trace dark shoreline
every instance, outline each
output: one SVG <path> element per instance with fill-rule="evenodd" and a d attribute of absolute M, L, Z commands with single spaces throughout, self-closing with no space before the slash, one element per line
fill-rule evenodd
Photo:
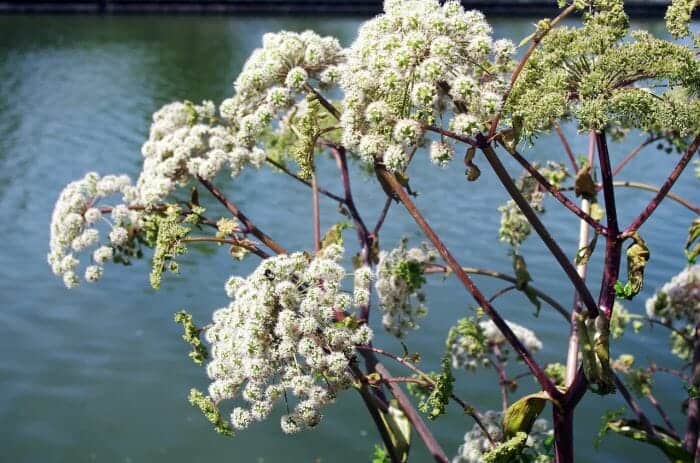
<path fill-rule="evenodd" d="M 60 1 L 53 0 L 19 0 L 21 1 L 0 2 L 0 14 L 167 14 L 222 15 L 238 14 L 275 15 L 283 14 L 296 15 L 351 15 L 364 16 L 375 15 L 381 11 L 382 2 L 377 0 L 202 0 L 157 1 L 125 0 Z M 554 0 L 477 0 L 462 2 L 467 8 L 480 10 L 487 14 L 511 16 L 526 16 L 551 15 L 557 11 Z M 633 17 L 663 17 L 668 3 L 651 0 L 639 0 L 626 3 L 626 11 Z"/>

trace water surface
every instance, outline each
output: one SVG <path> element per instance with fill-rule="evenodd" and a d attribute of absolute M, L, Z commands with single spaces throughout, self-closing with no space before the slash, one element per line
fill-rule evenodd
<path fill-rule="evenodd" d="M 230 274 L 248 272 L 254 261 L 241 264 L 200 250 L 185 257 L 180 277 L 168 277 L 159 293 L 148 287 L 148 262 L 137 262 L 131 268 L 108 266 L 100 284 L 68 292 L 45 264 L 51 208 L 62 186 L 89 171 L 139 173 L 141 148 L 152 112 L 171 100 L 220 100 L 232 93 L 231 84 L 249 52 L 258 45 L 264 31 L 313 29 L 351 43 L 360 20 L 331 18 L 119 17 L 42 17 L 0 16 L 0 199 L 2 248 L 0 255 L 0 411 L 1 460 L 11 462 L 300 462 L 365 462 L 378 436 L 356 395 L 347 392 L 315 430 L 292 437 L 283 436 L 275 419 L 255 426 L 231 440 L 217 436 L 185 399 L 190 387 L 207 385 L 203 372 L 188 360 L 178 327 L 172 323 L 172 313 L 186 306 L 201 321 L 227 301 L 221 287 Z M 497 242 L 498 206 L 507 198 L 483 163 L 484 176 L 476 183 L 466 183 L 459 162 L 444 171 L 430 166 L 423 157 L 411 168 L 413 187 L 421 192 L 416 202 L 463 264 L 510 271 L 507 247 Z M 267 171 L 245 174 L 226 190 L 256 222 L 289 249 L 310 248 L 309 196 L 306 188 Z M 643 231 L 652 251 L 646 290 L 627 308 L 642 314 L 644 300 L 683 265 L 682 243 L 693 213 L 673 203 L 663 205 Z M 408 335 L 409 348 L 424 352 L 426 369 L 436 365 L 448 327 L 473 304 L 455 280 L 434 277 L 427 288 L 430 313 L 422 331 Z M 577 453 L 581 462 L 663 461 L 658 451 L 611 436 L 597 452 L 590 447 L 602 411 L 621 405 L 619 398 L 588 395 L 579 410 L 576 423 Z M 500 299 L 499 307 L 508 318 L 537 329 L 546 346 L 538 356 L 543 362 L 562 361 L 567 331 L 557 314 L 545 308 L 536 320 L 527 301 L 515 294 Z M 535 284 L 569 305 L 572 291 L 559 269 L 534 236 L 525 247 Z M 635 338 L 628 337 L 615 346 L 616 352 L 631 351 L 642 361 L 651 356 L 663 365 L 679 365 L 665 350 L 666 334 L 658 331 Z M 624 170 L 620 178 L 658 183 L 677 158 L 650 149 Z M 499 406 L 493 375 L 458 374 L 458 394 L 483 409 Z M 550 201 L 545 221 L 570 255 L 576 250 L 578 223 Z M 368 222 L 374 222 L 384 197 L 377 184 L 356 171 L 353 178 L 357 200 Z M 432 426 L 447 451 L 453 455 L 471 421 L 455 410 Z M 420 239 L 416 226 L 398 206 L 393 207 L 381 241 L 390 248 L 404 235 Z M 660 376 L 657 389 L 675 423 L 682 427 L 678 398 L 683 393 L 678 384 Z M 519 39 L 528 34 L 534 19 L 495 19 L 496 35 Z M 651 194 L 629 190 L 618 193 L 623 224 L 629 221 Z M 557 138 L 545 138 L 536 150 L 525 150 L 530 159 L 565 159 Z M 687 172 L 673 190 L 698 202 L 697 181 Z M 328 188 L 339 191 L 332 162 L 321 162 L 321 183 Z M 339 220 L 333 203 L 323 202 L 324 227 Z M 617 160 L 640 140 L 634 136 L 628 143 L 612 145 Z M 501 287 L 500 283 L 479 278 L 487 295 Z M 419 444 L 415 461 L 429 461 Z M 586 149 L 585 139 L 573 143 L 578 154 Z M 380 343 L 398 349 L 396 343 L 380 335 Z M 530 380 L 524 380 L 522 392 L 535 389 Z M 591 282 L 599 276 L 599 266 L 592 265 Z M 661 32 L 660 22 L 645 25 Z"/>

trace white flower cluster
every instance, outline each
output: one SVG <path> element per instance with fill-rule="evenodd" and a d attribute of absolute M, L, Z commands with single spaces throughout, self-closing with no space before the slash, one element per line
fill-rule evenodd
<path fill-rule="evenodd" d="M 235 130 L 236 145 L 239 149 L 250 150 L 254 148 L 256 141 L 274 118 L 282 120 L 295 104 L 297 95 L 304 92 L 304 84 L 317 84 L 322 87 L 334 84 L 338 77 L 338 70 L 336 65 L 340 62 L 342 49 L 337 39 L 330 37 L 322 37 L 311 31 L 300 33 L 290 32 L 268 33 L 263 36 L 263 46 L 252 53 L 234 84 L 235 96 L 223 101 L 220 107 L 221 115 L 227 119 Z"/>
<path fill-rule="evenodd" d="M 373 334 L 366 324 L 353 329 L 336 322 L 336 316 L 351 307 L 351 297 L 342 291 L 341 283 L 346 271 L 338 264 L 343 248 L 332 246 L 310 261 L 303 252 L 264 259 L 254 272 L 246 278 L 232 277 L 226 284 L 227 294 L 234 299 L 228 307 L 217 310 L 213 315 L 213 324 L 206 332 L 206 339 L 211 345 L 212 360 L 207 366 L 207 373 L 212 380 L 208 393 L 215 403 L 241 396 L 245 405 L 234 408 L 231 414 L 231 425 L 236 429 L 244 429 L 253 422 L 264 420 L 277 402 L 295 397 L 297 401 L 292 412 L 281 417 L 281 428 L 286 433 L 294 433 L 316 425 L 321 419 L 321 409 L 334 400 L 336 393 L 351 386 L 352 380 L 348 366 L 356 344 L 368 344 Z"/>
<path fill-rule="evenodd" d="M 207 101 L 200 105 L 177 102 L 166 105 L 154 114 L 149 136 L 142 148 L 144 159 L 142 171 L 137 183 L 138 203 L 147 206 L 154 205 L 164 200 L 176 187 L 184 185 L 194 177 L 211 179 L 226 166 L 230 169 L 232 176 L 237 175 L 246 164 L 261 165 L 266 157 L 261 150 L 252 151 L 240 150 L 235 147 L 235 139 L 230 129 L 215 123 L 216 109 L 212 102 Z"/>
<path fill-rule="evenodd" d="M 473 429 L 467 432 L 464 437 L 464 443 L 459 447 L 457 455 L 453 458 L 452 463 L 483 463 L 484 455 L 492 449 L 491 444 L 478 425 L 474 425 Z M 525 453 L 533 458 L 525 461 L 534 461 L 538 463 L 548 463 L 552 461 L 545 453 L 545 442 L 553 433 L 546 419 L 537 419 L 534 423 L 527 439 Z M 503 413 L 494 411 L 486 411 L 482 417 L 482 421 L 493 440 L 497 442 L 502 442 L 504 438 L 502 424 Z"/>
<path fill-rule="evenodd" d="M 474 370 L 479 366 L 487 366 L 492 363 L 488 355 L 491 351 L 493 346 L 504 347 L 508 342 L 492 320 L 481 320 L 475 327 L 479 333 L 473 333 L 469 336 L 458 336 L 451 345 L 451 357 L 453 368 L 458 369 Z M 537 337 L 534 332 L 513 322 L 505 321 L 524 346 L 532 352 L 536 352 L 542 349 L 542 343 Z M 504 350 L 501 355 L 505 355 Z"/>
<path fill-rule="evenodd" d="M 655 295 L 646 301 L 646 313 L 651 318 L 657 318 L 669 323 L 675 320 L 683 320 L 694 325 L 700 318 L 700 265 L 694 265 L 686 268 L 666 283 L 662 287 Z"/>
<path fill-rule="evenodd" d="M 354 273 L 354 281 L 353 304 L 357 307 L 368 305 L 370 301 L 370 292 L 373 275 L 370 266 L 365 265 L 356 269 Z"/>
<path fill-rule="evenodd" d="M 341 85 L 345 93 L 341 123 L 343 130 L 343 144 L 369 163 L 382 158 L 388 170 L 400 171 L 405 168 L 411 148 L 423 142 L 423 123 L 433 124 L 439 115 L 454 113 L 452 128 L 459 133 L 471 136 L 482 129 L 484 124 L 494 116 L 499 108 L 506 83 L 503 72 L 509 68 L 515 46 L 508 40 L 492 41 L 491 29 L 480 12 L 464 10 L 459 1 L 449 0 L 441 6 L 439 0 L 386 0 L 384 4 L 385 13 L 363 24 L 358 37 L 347 53 L 347 60 L 341 76 Z M 444 165 L 452 157 L 450 148 L 436 146 L 431 157 L 436 164 Z"/>
<path fill-rule="evenodd" d="M 425 280 L 423 274 L 425 265 L 435 259 L 435 252 L 424 244 L 417 248 L 406 249 L 406 242 L 404 239 L 398 247 L 388 252 L 380 251 L 376 274 L 376 286 L 380 307 L 383 313 L 382 320 L 384 328 L 392 334 L 400 338 L 404 336 L 407 330 L 418 329 L 418 320 L 426 315 L 427 309 L 424 304 L 425 296 L 420 290 Z"/>
<path fill-rule="evenodd" d="M 99 245 L 100 235 L 97 225 L 103 218 L 102 212 L 95 206 L 99 200 L 121 194 L 123 201 L 127 202 L 134 197 L 134 189 L 128 176 L 119 176 L 109 175 L 101 177 L 96 173 L 90 172 L 81 179 L 68 184 L 61 193 L 54 207 L 50 229 L 50 251 L 47 258 L 54 274 L 63 277 L 64 284 L 69 288 L 75 287 L 81 282 L 77 270 L 80 262 L 74 254 Z M 103 273 L 103 265 L 113 257 L 113 246 L 123 245 L 129 238 L 128 228 L 138 222 L 140 214 L 130 209 L 123 203 L 112 208 L 112 224 L 105 218 L 105 223 L 109 223 L 112 229 L 109 235 L 111 246 L 99 246 L 92 252 L 92 264 L 84 269 L 84 279 L 92 283 L 99 280 Z"/>

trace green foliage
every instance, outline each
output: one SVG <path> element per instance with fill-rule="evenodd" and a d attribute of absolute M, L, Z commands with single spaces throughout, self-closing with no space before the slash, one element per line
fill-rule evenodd
<path fill-rule="evenodd" d="M 476 320 L 471 318 L 463 318 L 457 321 L 456 325 L 450 328 L 446 341 L 447 353 L 451 352 L 458 341 L 460 346 L 470 357 L 479 358 L 485 355 L 487 350 L 486 340 L 482 329 Z"/>
<path fill-rule="evenodd" d="M 693 346 L 692 341 L 695 330 L 692 325 L 687 325 L 679 330 L 675 330 L 670 333 L 671 347 L 671 352 L 682 360 L 686 361 L 690 361 L 693 351 Z"/>
<path fill-rule="evenodd" d="M 641 328 L 641 321 L 642 317 L 631 313 L 619 303 L 615 302 L 614 304 L 610 321 L 610 325 L 609 329 L 610 335 L 613 340 L 618 339 L 623 336 L 625 330 L 631 323 L 634 331 L 638 333 Z"/>
<path fill-rule="evenodd" d="M 205 208 L 194 204 L 189 213 L 184 217 L 183 223 L 187 223 L 193 225 L 197 225 L 201 223 L 203 219 L 203 215 L 206 210 Z"/>
<path fill-rule="evenodd" d="M 232 437 L 234 434 L 232 427 L 221 415 L 216 405 L 212 402 L 210 398 L 194 388 L 190 390 L 189 399 L 188 399 L 191 405 L 197 407 L 214 426 L 216 432 L 225 436 Z"/>
<path fill-rule="evenodd" d="M 694 220 L 689 228 L 687 241 L 685 245 L 685 253 L 689 264 L 695 264 L 698 256 L 700 255 L 700 218 Z"/>
<path fill-rule="evenodd" d="M 598 449 L 603 439 L 607 434 L 610 430 L 608 426 L 610 422 L 614 422 L 620 419 L 624 415 L 626 411 L 626 407 L 619 407 L 621 408 L 607 410 L 601 417 L 601 425 L 596 436 L 593 441 L 594 448 Z"/>
<path fill-rule="evenodd" d="M 408 461 L 411 440 L 412 426 L 405 414 L 398 406 L 396 401 L 392 400 L 389 405 L 388 411 L 384 412 L 380 411 L 380 416 L 391 441 L 392 447 L 399 461 L 403 463 Z M 384 452 L 384 457 L 389 461 L 387 452 Z M 378 449 L 375 446 L 375 455 Z M 378 455 L 383 456 L 380 452 Z"/>
<path fill-rule="evenodd" d="M 192 351 L 189 353 L 189 357 L 196 363 L 201 365 L 204 360 L 208 359 L 208 352 L 200 338 L 200 331 L 194 323 L 192 315 L 184 310 L 181 310 L 174 315 L 174 321 L 179 324 L 182 324 L 184 330 L 183 339 L 192 347 Z"/>
<path fill-rule="evenodd" d="M 446 413 L 446 407 L 453 392 L 453 388 L 455 380 L 452 372 L 450 359 L 449 355 L 445 355 L 441 362 L 441 372 L 432 376 L 435 383 L 426 399 L 421 401 L 418 407 L 420 411 L 427 414 L 429 419 L 433 420 Z"/>
<path fill-rule="evenodd" d="M 384 446 L 377 444 L 376 443 L 374 449 L 371 455 L 371 463 L 391 463 L 389 455 Z"/>
<path fill-rule="evenodd" d="M 633 392 L 641 397 L 645 397 L 652 393 L 652 388 L 653 382 L 651 373 L 643 369 L 632 369 L 627 374 L 627 382 Z"/>
<path fill-rule="evenodd" d="M 298 175 L 303 179 L 310 179 L 315 169 L 313 158 L 318 138 L 321 134 L 321 119 L 324 115 L 321 105 L 317 99 L 312 96 L 307 96 L 307 107 L 305 112 L 298 120 L 295 126 L 295 132 L 297 136 L 297 140 L 292 147 L 290 153 L 292 158 L 295 160 L 299 167 Z"/>
<path fill-rule="evenodd" d="M 655 446 L 661 450 L 671 463 L 691 463 L 695 459 L 684 449 L 681 441 L 668 434 L 662 429 L 654 427 L 655 435 L 650 437 L 647 432 L 640 423 L 635 420 L 610 420 L 606 423 L 604 423 L 605 429 L 626 437 Z"/>
<path fill-rule="evenodd" d="M 484 454 L 484 463 L 511 463 L 516 460 L 523 451 L 527 440 L 528 434 L 524 432 L 519 432 L 511 438 L 500 444 L 494 449 Z"/>
<path fill-rule="evenodd" d="M 554 363 L 547 364 L 544 371 L 547 376 L 553 381 L 556 386 L 565 386 L 566 370 L 566 366 L 558 362 Z"/>
<path fill-rule="evenodd" d="M 516 288 L 524 293 L 528 299 L 535 307 L 535 311 L 534 316 L 538 317 L 541 307 L 541 303 L 535 292 L 528 284 L 532 279 L 528 271 L 524 257 L 514 252 L 513 257 L 513 268 L 516 279 Z"/>
<path fill-rule="evenodd" d="M 529 434 L 535 421 L 543 410 L 549 397 L 546 393 L 540 392 L 524 396 L 509 406 L 505 412 L 503 419 L 503 430 L 506 438 L 511 438 L 521 433 Z"/>
<path fill-rule="evenodd" d="M 621 0 L 594 0 L 584 15 L 584 23 L 580 28 L 560 27 L 551 30 L 542 40 L 541 47 L 532 54 L 512 92 L 507 105 L 507 113 L 522 120 L 522 131 L 528 137 L 552 128 L 552 121 L 576 119 L 580 130 L 612 130 L 638 128 L 646 132 L 673 131 L 681 138 L 698 133 L 700 126 L 700 104 L 697 97 L 700 86 L 700 65 L 693 52 L 684 46 L 652 37 L 649 33 L 634 32 L 628 35 L 628 22 Z M 656 89 L 666 87 L 666 93 L 632 86 L 641 81 Z M 684 9 L 677 4 L 673 11 Z M 671 13 L 674 18 L 680 15 Z"/>
<path fill-rule="evenodd" d="M 633 243 L 628 248 L 626 252 L 627 260 L 627 265 L 628 281 L 623 284 L 618 281 L 615 285 L 616 296 L 622 298 L 630 300 L 640 292 L 643 286 L 644 276 L 644 270 L 650 257 L 650 252 L 644 240 L 643 240 L 636 231 L 632 236 Z"/>
<path fill-rule="evenodd" d="M 416 292 L 426 283 L 426 279 L 424 273 L 425 264 L 413 260 L 403 259 L 392 269 L 395 275 L 406 282 L 410 292 Z"/>
<path fill-rule="evenodd" d="M 330 227 L 323 236 L 321 240 L 321 249 L 324 249 L 329 246 L 335 244 L 342 245 L 343 241 L 342 232 L 347 229 L 352 228 L 352 223 L 347 221 L 343 221 L 335 224 Z"/>
<path fill-rule="evenodd" d="M 672 0 L 667 10 L 665 17 L 667 28 L 672 35 L 677 38 L 687 37 L 690 33 L 689 28 L 689 23 L 691 19 L 693 11 L 698 5 L 698 0 Z M 698 40 L 698 37 L 696 37 L 696 44 Z"/>
<path fill-rule="evenodd" d="M 174 260 L 176 256 L 184 254 L 187 250 L 182 240 L 188 236 L 190 229 L 179 222 L 179 208 L 174 206 L 170 206 L 164 215 L 151 215 L 149 222 L 149 239 L 153 241 L 153 234 L 155 229 L 155 249 L 153 257 L 152 268 L 150 276 L 150 281 L 153 288 L 158 289 L 161 283 L 163 273 L 167 270 L 177 274 L 179 270 L 178 264 Z"/>
<path fill-rule="evenodd" d="M 582 313 L 577 316 L 576 321 L 578 327 L 583 370 L 589 382 L 589 386 L 592 392 L 602 395 L 613 393 L 615 389 L 612 370 L 610 366 L 609 348 L 610 328 L 608 321 L 602 313 L 592 320 L 586 313 Z"/>

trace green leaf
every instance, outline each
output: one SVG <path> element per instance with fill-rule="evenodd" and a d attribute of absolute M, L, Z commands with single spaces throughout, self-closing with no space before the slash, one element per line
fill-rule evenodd
<path fill-rule="evenodd" d="M 609 348 L 610 330 L 609 322 L 602 313 L 594 319 L 589 318 L 586 313 L 580 313 L 576 318 L 579 333 L 582 362 L 584 373 L 589 382 L 590 390 L 597 394 L 604 395 L 614 392 L 615 388 L 612 370 L 610 366 Z"/>
<path fill-rule="evenodd" d="M 589 200 L 594 200 L 596 193 L 596 185 L 591 174 L 592 169 L 590 164 L 587 160 L 581 167 L 575 178 L 574 186 L 574 190 L 577 197 L 582 197 Z"/>
<path fill-rule="evenodd" d="M 384 446 L 377 444 L 376 443 L 371 456 L 371 463 L 391 463 L 390 457 Z"/>
<path fill-rule="evenodd" d="M 534 423 L 543 410 L 546 403 L 551 398 L 544 392 L 539 392 L 523 397 L 509 406 L 504 415 L 503 420 L 503 428 L 506 438 L 513 438 L 519 433 L 529 434 Z"/>
<path fill-rule="evenodd" d="M 626 437 L 655 446 L 661 450 L 672 463 L 692 463 L 694 459 L 683 447 L 682 442 L 666 433 L 662 428 L 654 427 L 655 436 L 649 436 L 646 431 L 638 421 L 634 420 L 621 420 L 610 421 L 605 424 L 606 429 Z"/>
<path fill-rule="evenodd" d="M 386 413 L 380 411 L 380 416 L 390 437 L 393 446 L 399 456 L 401 462 L 405 463 L 408 459 L 410 448 L 412 427 L 410 422 L 403 411 L 399 407 L 395 400 L 392 400 Z"/>
<path fill-rule="evenodd" d="M 476 181 L 480 177 L 481 173 L 480 169 L 473 163 L 473 159 L 476 153 L 476 147 L 470 147 L 467 151 L 464 158 L 464 162 L 467 168 L 465 172 L 466 179 L 471 182 Z"/>
<path fill-rule="evenodd" d="M 689 226 L 688 237 L 685 246 L 685 251 L 688 262 L 691 265 L 696 263 L 697 258 L 700 254 L 700 218 L 696 218 L 692 223 L 690 227 Z"/>
<path fill-rule="evenodd" d="M 190 390 L 189 401 L 191 405 L 197 407 L 212 424 L 217 432 L 225 436 L 232 437 L 234 434 L 233 430 L 230 424 L 222 417 L 220 412 L 217 407 L 208 396 L 193 388 Z"/>
<path fill-rule="evenodd" d="M 630 238 L 634 241 L 628 248 L 626 252 L 627 260 L 627 264 L 628 282 L 623 285 L 618 281 L 615 286 L 616 296 L 626 299 L 631 299 L 639 293 L 643 287 L 644 275 L 644 270 L 650 258 L 650 252 L 645 242 L 636 231 Z"/>
<path fill-rule="evenodd" d="M 174 320 L 175 322 L 183 325 L 184 331 L 182 338 L 194 349 L 189 353 L 189 357 L 196 363 L 201 365 L 204 360 L 208 359 L 208 352 L 200 338 L 200 331 L 194 323 L 192 315 L 184 310 L 181 310 L 174 315 Z"/>
<path fill-rule="evenodd" d="M 326 231 L 321 240 L 321 249 L 324 249 L 329 246 L 334 244 L 343 245 L 343 241 L 342 232 L 347 229 L 352 228 L 352 224 L 347 221 L 343 221 L 333 225 Z"/>

